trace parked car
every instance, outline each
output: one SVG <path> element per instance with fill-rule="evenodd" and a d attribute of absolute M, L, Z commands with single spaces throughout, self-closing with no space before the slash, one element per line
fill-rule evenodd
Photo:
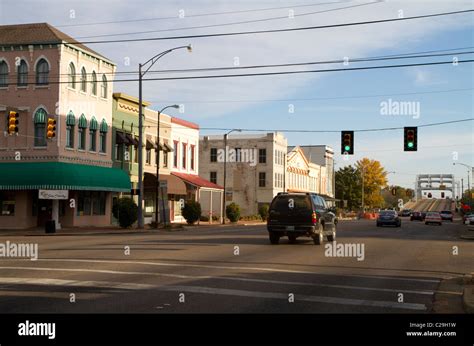
<path fill-rule="evenodd" d="M 467 219 L 473 215 L 474 215 L 474 213 L 472 212 L 466 212 L 463 216 L 463 223 L 466 223 Z"/>
<path fill-rule="evenodd" d="M 379 227 L 386 225 L 392 225 L 397 227 L 401 227 L 401 220 L 396 211 L 390 210 L 382 210 L 379 214 L 376 220 L 376 226 Z"/>
<path fill-rule="evenodd" d="M 325 235 L 328 241 L 335 241 L 336 237 L 336 217 L 330 208 L 328 208 L 324 199 L 319 195 L 312 193 L 279 193 L 273 199 L 269 208 L 269 215 L 267 221 L 267 228 L 271 244 L 278 244 L 281 237 L 288 236 L 289 242 L 294 243 L 298 237 L 304 236 L 311 237 L 316 245 L 322 245 Z"/>
<path fill-rule="evenodd" d="M 421 212 L 413 212 L 410 217 L 411 222 L 412 221 L 416 220 L 423 221 L 423 216 Z"/>
<path fill-rule="evenodd" d="M 452 212 L 448 210 L 445 210 L 440 212 L 440 217 L 441 215 L 442 220 L 448 220 L 452 222 L 453 222 L 453 214 Z"/>
<path fill-rule="evenodd" d="M 474 225 L 474 214 L 470 214 L 466 217 L 466 221 L 465 219 L 464 224 L 469 225 Z"/>
<path fill-rule="evenodd" d="M 421 212 L 422 218 L 422 220 L 424 220 L 426 216 L 427 212 L 428 211 L 423 211 Z"/>
<path fill-rule="evenodd" d="M 406 217 L 411 216 L 412 210 L 410 209 L 403 209 L 401 212 L 401 216 L 404 217 Z"/>
<path fill-rule="evenodd" d="M 427 212 L 425 219 L 425 225 L 432 224 L 432 223 L 440 225 L 442 225 L 442 220 L 441 216 L 439 212 Z"/>

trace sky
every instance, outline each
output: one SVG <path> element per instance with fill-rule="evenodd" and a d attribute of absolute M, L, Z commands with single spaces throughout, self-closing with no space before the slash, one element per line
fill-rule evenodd
<path fill-rule="evenodd" d="M 418 128 L 418 152 L 403 152 L 403 130 L 355 132 L 355 155 L 347 157 L 340 156 L 340 130 L 376 129 L 419 125 L 472 118 L 474 73 L 473 63 L 383 69 L 265 76 L 180 80 L 144 81 L 144 100 L 153 102 L 152 108 L 157 109 L 176 103 L 185 105 L 181 111 L 172 109 L 167 113 L 200 124 L 201 135 L 225 133 L 211 128 L 239 128 L 243 129 L 336 131 L 328 133 L 284 132 L 290 145 L 326 144 L 335 149 L 336 168 L 352 164 L 363 157 L 379 160 L 388 172 L 389 183 L 413 188 L 416 174 L 433 173 L 453 174 L 467 186 L 467 167 L 452 164 L 456 162 L 474 165 L 474 127 L 473 121 Z M 455 0 L 375 1 L 308 0 L 304 1 L 220 1 L 214 0 L 198 1 L 145 0 L 131 1 L 66 1 L 0 0 L 0 24 L 47 22 L 80 41 L 106 40 L 174 36 L 304 27 L 405 17 L 470 9 L 474 8 L 472 1 Z M 178 50 L 162 57 L 150 71 L 308 62 L 349 59 L 349 65 L 339 63 L 239 71 L 245 73 L 305 70 L 318 70 L 437 61 L 452 61 L 453 56 L 365 62 L 350 62 L 357 58 L 404 54 L 439 50 L 474 51 L 474 17 L 472 13 L 377 24 L 278 33 L 117 43 L 97 43 L 88 45 L 117 64 L 117 72 L 138 71 L 138 64 L 165 50 L 192 43 L 193 52 Z M 138 82 L 114 82 L 114 91 L 138 96 Z M 145 78 L 175 77 L 199 73 L 148 73 Z M 402 103 L 411 107 L 398 114 L 393 107 Z M 474 54 L 456 55 L 459 60 L 474 58 Z M 204 74 L 233 74 L 239 72 L 219 71 Z M 116 79 L 137 78 L 133 75 L 117 75 Z M 382 111 L 387 104 L 391 105 L 390 112 Z M 206 28 L 188 28 L 197 26 L 211 26 Z"/>

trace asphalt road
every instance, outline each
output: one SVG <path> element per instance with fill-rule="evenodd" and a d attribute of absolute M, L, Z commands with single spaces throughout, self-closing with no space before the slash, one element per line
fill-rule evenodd
<path fill-rule="evenodd" d="M 299 238 L 295 244 L 288 244 L 288 239 L 282 239 L 279 245 L 270 245 L 265 226 L 232 226 L 182 231 L 130 234 L 10 236 L 0 235 L 0 243 L 39 243 L 39 257 L 36 261 L 14 258 L 0 258 L 0 311 L 4 313 L 98 312 L 181 313 L 262 313 L 411 313 L 431 313 L 437 296 L 460 301 L 461 289 L 443 290 L 442 281 L 455 279 L 474 270 L 474 242 L 459 239 L 460 222 L 446 223 L 441 226 L 430 226 L 404 219 L 401 228 L 385 227 L 376 229 L 374 220 L 344 221 L 339 223 L 336 244 L 365 246 L 358 257 L 343 257 L 329 256 L 324 246 L 314 245 L 311 239 Z M 457 248 L 459 254 L 453 254 L 453 246 Z"/>

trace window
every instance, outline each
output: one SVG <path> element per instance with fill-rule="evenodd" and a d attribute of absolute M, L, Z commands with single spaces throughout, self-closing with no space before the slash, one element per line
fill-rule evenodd
<path fill-rule="evenodd" d="M 45 85 L 49 84 L 49 65 L 45 59 L 40 59 L 37 64 L 36 67 L 36 84 L 39 85 Z"/>
<path fill-rule="evenodd" d="M 90 130 L 89 135 L 90 143 L 89 150 L 95 152 L 96 150 L 96 144 L 97 138 L 96 134 L 97 130 L 91 129 Z"/>
<path fill-rule="evenodd" d="M 85 130 L 84 128 L 79 127 L 78 131 L 79 133 L 79 137 L 78 148 L 80 150 L 85 150 L 85 139 L 86 135 Z"/>
<path fill-rule="evenodd" d="M 23 60 L 21 60 L 19 67 L 18 65 L 17 74 L 17 85 L 20 86 L 27 86 L 28 80 L 28 67 L 25 61 Z"/>
<path fill-rule="evenodd" d="M 259 175 L 259 187 L 265 187 L 266 185 L 266 173 L 264 172 L 260 172 Z"/>
<path fill-rule="evenodd" d="M 96 96 L 97 94 L 97 77 L 95 71 L 92 72 L 91 83 L 91 91 L 92 95 Z"/>
<path fill-rule="evenodd" d="M 118 161 L 122 161 L 123 159 L 123 147 L 125 147 L 121 144 L 116 144 L 115 147 L 115 160 Z"/>
<path fill-rule="evenodd" d="M 259 149 L 259 163 L 266 163 L 266 149 Z"/>
<path fill-rule="evenodd" d="M 0 216 L 15 216 L 15 192 L 11 191 L 0 191 L 0 204 L 1 212 Z"/>
<path fill-rule="evenodd" d="M 187 159 L 187 145 L 186 143 L 182 143 L 182 168 L 185 169 L 186 169 Z"/>
<path fill-rule="evenodd" d="M 146 149 L 146 164 L 151 164 L 151 149 Z"/>
<path fill-rule="evenodd" d="M 66 132 L 66 147 L 69 148 L 73 148 L 74 146 L 74 126 L 70 125 L 67 125 Z"/>
<path fill-rule="evenodd" d="M 194 170 L 195 168 L 195 145 L 191 145 L 190 148 L 190 166 L 191 170 Z"/>
<path fill-rule="evenodd" d="M 78 191 L 77 215 L 79 216 L 102 215 L 106 215 L 106 192 L 90 191 Z"/>
<path fill-rule="evenodd" d="M 106 153 L 107 145 L 106 143 L 107 139 L 108 126 L 104 118 L 102 121 L 100 125 L 99 140 L 99 149 L 101 153 Z"/>
<path fill-rule="evenodd" d="M 84 67 L 82 67 L 81 71 L 81 75 L 80 88 L 82 92 L 86 92 L 87 90 L 87 75 L 86 71 Z"/>
<path fill-rule="evenodd" d="M 210 174 L 210 182 L 215 183 L 213 184 L 217 184 L 217 172 L 215 171 L 211 171 Z"/>
<path fill-rule="evenodd" d="M 34 116 L 34 146 L 37 147 L 43 147 L 47 146 L 46 139 L 46 121 L 47 115 L 46 111 L 42 108 L 41 108 L 36 111 L 36 112 Z"/>
<path fill-rule="evenodd" d="M 0 61 L 0 87 L 7 87 L 8 85 L 8 66 L 6 62 L 4 61 Z"/>
<path fill-rule="evenodd" d="M 69 64 L 68 71 L 68 86 L 73 89 L 75 89 L 76 85 L 76 72 L 74 64 L 72 62 Z"/>
<path fill-rule="evenodd" d="M 131 149 L 129 145 L 125 145 L 124 148 L 124 161 L 130 161 L 130 155 Z"/>
<path fill-rule="evenodd" d="M 102 76 L 101 91 L 101 97 L 103 98 L 107 98 L 107 79 L 105 75 Z"/>
<path fill-rule="evenodd" d="M 173 165 L 176 169 L 178 165 L 178 146 L 179 142 L 178 141 L 174 141 L 174 145 L 173 160 Z"/>
<path fill-rule="evenodd" d="M 217 148 L 211 148 L 210 151 L 210 162 L 217 162 Z"/>
<path fill-rule="evenodd" d="M 168 156 L 169 152 L 167 151 L 163 151 L 163 167 L 168 167 Z M 165 141 L 165 148 L 167 144 L 167 141 Z"/>

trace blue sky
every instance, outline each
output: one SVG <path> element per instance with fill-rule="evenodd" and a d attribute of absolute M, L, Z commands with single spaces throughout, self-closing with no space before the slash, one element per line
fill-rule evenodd
<path fill-rule="evenodd" d="M 164 81 L 146 82 L 144 88 L 145 99 L 152 101 L 156 110 L 172 102 L 185 103 L 185 113 L 169 113 L 197 123 L 202 127 L 327 130 L 342 130 L 410 126 L 473 117 L 473 64 L 461 64 L 363 71 L 182 81 Z M 90 47 L 117 62 L 119 72 L 137 70 L 137 64 L 166 49 L 188 43 L 193 43 L 193 53 L 178 51 L 160 60 L 156 69 L 178 69 L 221 66 L 233 66 L 235 57 L 239 58 L 241 66 L 256 64 L 272 64 L 385 55 L 474 46 L 473 28 L 474 18 L 471 13 L 453 16 L 355 27 L 273 34 L 187 40 L 155 41 L 124 44 L 95 44 Z M 161 1 L 142 0 L 129 4 L 116 1 L 44 1 L 0 0 L 0 20 L 2 24 L 48 22 L 53 25 L 64 25 L 144 18 L 175 16 L 183 9 L 186 15 L 204 13 L 286 6 L 287 9 L 165 20 L 59 27 L 63 31 L 75 37 L 149 30 L 159 30 L 283 16 L 295 5 L 321 3 L 322 1 Z M 453 152 L 457 153 L 458 161 L 473 165 L 473 122 L 468 122 L 437 127 L 419 128 L 418 153 L 404 153 L 402 147 L 402 130 L 392 131 L 355 133 L 355 155 L 345 162 L 339 153 L 340 134 L 286 133 L 290 145 L 328 144 L 335 149 L 337 165 L 354 164 L 357 159 L 367 157 L 380 160 L 387 170 L 397 172 L 389 175 L 389 183 L 412 187 L 416 173 L 452 173 L 467 180 L 465 167 L 453 166 Z M 397 17 L 400 9 L 406 16 L 471 9 L 472 1 L 438 1 L 390 1 L 337 11 L 259 23 L 211 28 L 163 32 L 141 35 L 110 37 L 115 38 L 151 37 L 320 25 Z M 381 115 L 380 103 L 387 100 L 418 103 L 421 117 L 415 120 L 412 115 Z M 296 15 L 372 1 L 346 2 L 339 4 L 293 8 Z M 352 63 L 348 67 L 406 63 L 418 61 L 447 61 L 451 56 L 432 59 L 415 59 L 363 64 Z M 270 102 L 228 102 L 206 103 L 202 101 L 238 100 L 299 99 L 300 98 L 319 98 L 319 100 Z M 121 91 L 138 95 L 137 83 L 115 83 L 113 91 Z M 469 89 L 455 92 L 352 98 L 341 97 L 444 91 L 454 89 Z M 342 64 L 293 67 L 285 70 L 306 69 L 343 68 Z M 294 106 L 294 113 L 288 113 L 290 103 Z M 473 54 L 459 57 L 473 59 Z M 202 130 L 203 134 L 220 132 Z"/>

